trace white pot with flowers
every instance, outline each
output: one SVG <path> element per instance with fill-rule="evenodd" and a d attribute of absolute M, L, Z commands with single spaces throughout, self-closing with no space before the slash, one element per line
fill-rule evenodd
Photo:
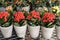
<path fill-rule="evenodd" d="M 41 23 L 42 27 L 41 28 L 42 34 L 45 39 L 50 39 L 52 36 L 53 32 L 55 28 L 54 23 L 55 25 L 55 21 L 54 18 L 55 20 L 55 15 L 54 14 L 49 12 L 45 12 L 42 17 Z"/>
<path fill-rule="evenodd" d="M 6 12 L 0 12 L 0 23 L 1 27 L 0 28 L 2 33 L 4 37 L 4 38 L 8 38 L 12 36 L 12 31 L 13 27 L 12 24 L 12 20 L 11 16 L 8 12 L 4 11 Z"/>
<path fill-rule="evenodd" d="M 14 26 L 16 33 L 18 37 L 25 38 L 27 27 L 27 25 L 24 14 L 23 12 L 18 12 L 20 11 L 16 12 L 13 14 L 14 18 Z"/>
<path fill-rule="evenodd" d="M 59 26 L 57 23 L 56 25 L 56 30 L 57 38 L 60 39 L 60 23 Z"/>
<path fill-rule="evenodd" d="M 34 10 L 30 12 L 30 15 L 29 13 L 27 17 L 28 25 L 28 29 L 32 38 L 36 39 L 39 35 L 40 28 L 39 24 L 40 20 L 40 16 L 39 12 L 38 12 L 35 10 Z"/>
<path fill-rule="evenodd" d="M 58 6 L 54 6 L 53 8 L 52 6 L 52 12 L 55 13 L 56 17 L 56 30 L 57 38 L 60 39 L 60 10 Z M 55 10 L 55 11 L 54 12 L 54 10 Z"/>
<path fill-rule="evenodd" d="M 60 18 L 60 14 L 58 14 L 59 16 L 56 16 L 56 28 L 57 38 L 60 39 Z"/>
<path fill-rule="evenodd" d="M 56 30 L 57 38 L 60 39 L 60 11 L 58 6 L 54 6 L 53 8 L 52 6 L 52 11 L 56 16 Z"/>

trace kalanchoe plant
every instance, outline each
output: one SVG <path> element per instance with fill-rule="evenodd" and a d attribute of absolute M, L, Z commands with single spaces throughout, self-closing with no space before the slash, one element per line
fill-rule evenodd
<path fill-rule="evenodd" d="M 51 7 L 51 11 L 56 15 L 59 15 L 60 14 L 60 10 L 58 6 L 53 6 L 55 7 Z"/>
<path fill-rule="evenodd" d="M 40 6 L 39 3 L 40 5 L 40 0 L 31 0 L 32 6 L 35 7 L 39 7 Z"/>
<path fill-rule="evenodd" d="M 55 15 L 56 16 L 55 21 L 56 19 L 56 25 L 59 26 L 60 26 L 60 10 L 58 6 L 53 6 L 55 7 L 51 7 L 53 8 L 52 11 Z"/>
<path fill-rule="evenodd" d="M 5 0 L 6 7 L 6 11 L 10 12 L 8 13 L 13 13 L 13 7 L 14 9 L 13 4 L 13 0 Z"/>
<path fill-rule="evenodd" d="M 46 1 L 44 0 L 31 0 L 30 2 L 33 9 L 40 7 L 46 6 Z"/>
<path fill-rule="evenodd" d="M 19 8 L 28 6 L 28 4 L 26 0 L 14 0 L 14 4 L 13 2 L 14 6 L 13 4 L 14 9 L 16 9 L 16 7 L 20 7 Z"/>
<path fill-rule="evenodd" d="M 5 0 L 0 0 L 0 7 L 5 6 Z"/>
<path fill-rule="evenodd" d="M 14 25 L 17 26 L 22 26 L 26 24 L 26 22 L 25 17 L 23 12 L 16 12 L 13 14 L 14 18 Z"/>
<path fill-rule="evenodd" d="M 57 6 L 53 6 L 52 8 L 51 6 L 51 11 L 56 14 L 59 9 L 59 7 Z"/>
<path fill-rule="evenodd" d="M 49 28 L 53 27 L 53 26 L 55 22 L 54 18 L 55 20 L 55 15 L 54 14 L 49 12 L 45 12 L 43 16 L 42 15 L 41 25 L 47 28 Z"/>
<path fill-rule="evenodd" d="M 13 11 L 14 13 L 13 8 L 11 5 L 9 7 L 8 5 L 5 9 L 5 11 L 9 12 L 11 14 L 11 18 L 13 15 Z"/>
<path fill-rule="evenodd" d="M 11 15 L 7 12 L 0 12 L 0 25 L 3 27 L 8 27 L 12 24 L 12 20 Z"/>
<path fill-rule="evenodd" d="M 0 6 L 7 7 L 5 6 L 13 5 L 13 0 L 0 0 Z"/>
<path fill-rule="evenodd" d="M 56 16 L 56 25 L 59 26 L 60 26 L 60 13 L 59 16 Z"/>
<path fill-rule="evenodd" d="M 54 6 L 59 6 L 60 4 L 60 0 L 49 0 L 49 3 L 51 7 Z"/>
<path fill-rule="evenodd" d="M 5 10 L 9 12 L 12 12 L 13 7 L 12 9 L 13 4 L 13 0 L 0 0 L 0 5 L 1 9 L 0 10 L 4 11 Z M 2 9 L 2 7 L 3 7 L 3 8 Z"/>
<path fill-rule="evenodd" d="M 28 6 L 27 1 L 25 0 L 19 0 L 19 2 L 17 2 L 17 6 L 19 4 L 20 7 L 24 7 Z"/>
<path fill-rule="evenodd" d="M 40 13 L 35 10 L 34 10 L 30 12 L 27 17 L 28 25 L 33 26 L 38 26 L 39 25 L 40 17 Z"/>

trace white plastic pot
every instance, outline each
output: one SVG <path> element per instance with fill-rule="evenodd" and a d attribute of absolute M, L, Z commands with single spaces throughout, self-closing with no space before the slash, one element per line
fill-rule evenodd
<path fill-rule="evenodd" d="M 0 29 L 1 31 L 1 27 L 0 25 Z"/>
<path fill-rule="evenodd" d="M 18 37 L 25 38 L 27 27 L 27 25 L 22 26 L 21 27 L 19 26 L 14 26 L 16 33 Z"/>
<path fill-rule="evenodd" d="M 12 32 L 13 26 L 12 25 L 8 27 L 0 27 L 1 29 L 2 35 L 3 33 L 4 38 L 8 38 L 12 36 Z"/>
<path fill-rule="evenodd" d="M 27 7 L 21 7 L 23 8 L 17 7 L 17 11 L 25 10 L 25 11 L 29 12 L 30 8 L 30 6 L 25 6 Z"/>
<path fill-rule="evenodd" d="M 42 7 L 39 7 L 35 9 L 38 10 L 40 13 L 42 11 Z"/>
<path fill-rule="evenodd" d="M 0 7 L 0 12 L 4 12 L 5 10 L 5 8 L 4 7 Z"/>
<path fill-rule="evenodd" d="M 60 26 L 56 26 L 56 30 L 57 38 L 60 39 Z"/>
<path fill-rule="evenodd" d="M 25 6 L 27 7 L 22 7 L 22 10 L 26 10 L 25 11 L 29 12 L 30 8 L 30 6 Z"/>
<path fill-rule="evenodd" d="M 52 35 L 54 31 L 55 27 L 51 28 L 41 27 L 42 34 L 45 39 L 51 39 Z"/>
<path fill-rule="evenodd" d="M 35 39 L 39 36 L 40 26 L 34 26 L 34 27 L 32 26 L 28 26 L 28 29 L 30 33 L 31 37 Z"/>

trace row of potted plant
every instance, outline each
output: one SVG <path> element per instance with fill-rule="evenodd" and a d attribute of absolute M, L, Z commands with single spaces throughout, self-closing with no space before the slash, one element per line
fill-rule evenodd
<path fill-rule="evenodd" d="M 39 9 L 41 6 L 41 8 L 44 7 L 49 7 L 56 6 L 56 5 L 59 6 L 60 2 L 59 0 L 52 0 L 54 1 L 50 0 L 1 0 L 0 3 L 0 11 L 5 11 L 5 7 L 7 9 L 8 8 L 9 9 L 10 8 L 11 10 L 11 6 L 12 7 L 14 11 L 21 11 L 22 9 L 26 9 L 27 12 L 28 10 L 28 12 L 34 9 Z M 58 4 L 59 5 L 57 5 L 57 4 Z M 29 9 L 30 9 L 30 10 L 29 11 Z"/>
<path fill-rule="evenodd" d="M 29 8 L 30 10 L 30 5 L 28 4 L 26 0 L 1 0 L 0 3 L 0 11 L 11 10 L 12 8 L 12 11 L 20 11 L 24 9 L 25 11 L 29 12 L 30 11 Z"/>
<path fill-rule="evenodd" d="M 39 36 L 39 32 L 41 27 L 42 32 L 43 36 L 45 39 L 50 39 L 53 33 L 54 28 L 55 29 L 55 25 L 56 25 L 57 38 L 58 37 L 58 39 L 60 39 L 60 36 L 59 35 L 60 35 L 59 31 L 60 31 L 60 27 L 59 27 L 60 25 L 59 24 L 60 23 L 60 16 L 59 15 L 60 15 L 60 12 L 58 7 L 53 7 L 51 8 L 51 11 L 50 8 L 47 9 L 47 8 L 45 8 L 45 6 L 49 7 L 55 5 L 55 3 L 50 1 L 53 4 L 49 4 L 48 0 L 47 2 L 43 0 L 41 1 L 32 0 L 30 1 L 30 5 L 29 4 L 27 4 L 27 1 L 24 0 L 20 0 L 20 1 L 16 0 L 14 2 L 10 2 L 7 0 L 7 2 L 3 1 L 0 2 L 3 5 L 1 6 L 2 8 L 0 8 L 0 11 L 4 11 L 4 12 L 2 12 L 0 13 L 0 19 L 1 21 L 0 21 L 0 25 L 1 25 L 1 31 L 4 37 L 6 38 L 11 37 L 12 34 L 12 29 L 13 29 L 13 27 L 12 24 L 14 24 L 14 27 L 18 37 L 22 37 L 25 38 L 26 30 L 28 25 L 28 29 L 32 38 L 37 38 Z M 31 11 L 29 14 L 27 14 L 28 12 L 25 11 L 29 11 L 30 8 L 32 8 L 30 6 L 31 5 L 33 7 L 33 9 L 37 9 L 37 11 L 34 10 L 34 11 Z M 39 10 L 39 7 L 41 7 L 42 10 Z M 14 12 L 14 11 L 18 11 L 18 12 Z M 40 11 L 40 13 L 38 12 L 37 11 Z M 5 11 L 8 11 L 8 12 L 5 12 Z M 23 12 L 21 10 L 23 10 Z M 50 11 L 49 13 L 48 11 Z M 57 5 L 58 3 L 56 4 Z M 14 4 L 12 5 L 12 4 Z M 4 9 L 2 10 L 2 9 Z M 26 10 L 24 11 L 24 10 Z M 42 12 L 42 11 L 44 11 Z M 8 13 L 8 12 L 10 12 Z M 14 12 L 14 14 L 13 13 Z M 46 5 L 47 4 L 47 5 Z M 42 7 L 41 6 L 42 6 Z M 49 9 L 49 10 L 48 9 Z M 12 11 L 13 11 L 13 12 Z M 20 11 L 20 12 L 19 12 Z M 4 15 L 3 15 L 4 14 Z M 11 15 L 12 14 L 12 15 Z"/>
<path fill-rule="evenodd" d="M 12 33 L 13 26 L 11 25 L 14 24 L 14 26 L 16 33 L 18 37 L 22 37 L 25 38 L 27 27 L 28 25 L 28 29 L 32 38 L 37 38 L 39 35 L 40 28 L 41 28 L 43 36 L 45 39 L 50 39 L 52 36 L 53 32 L 55 28 L 55 24 L 56 26 L 57 31 L 57 36 L 60 40 L 60 36 L 58 35 L 60 35 L 59 30 L 60 27 L 58 27 L 57 26 L 59 26 L 59 24 L 60 20 L 59 22 L 60 16 L 59 17 L 60 13 L 60 12 L 58 7 L 52 7 L 50 12 L 46 10 L 42 13 L 43 12 L 39 12 L 35 10 L 34 10 L 30 12 L 29 13 L 23 10 L 24 11 L 19 11 L 15 12 L 12 14 L 6 11 L 4 12 L 0 12 L 0 25 L 1 27 L 0 28 L 2 33 L 5 38 L 11 37 Z"/>

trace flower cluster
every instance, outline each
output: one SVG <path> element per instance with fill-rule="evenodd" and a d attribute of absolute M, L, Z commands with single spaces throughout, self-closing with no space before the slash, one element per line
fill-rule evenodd
<path fill-rule="evenodd" d="M 31 26 L 36 26 L 34 25 L 38 26 L 40 21 L 40 13 L 38 11 L 34 10 L 30 12 L 27 16 L 28 23 L 27 21 L 27 23 Z"/>
<path fill-rule="evenodd" d="M 9 17 L 9 13 L 7 12 L 0 12 L 0 19 L 2 19 L 3 17 L 4 21 L 5 23 L 7 20 L 8 15 Z"/>
<path fill-rule="evenodd" d="M 15 12 L 14 15 L 14 21 L 19 22 L 24 19 L 25 19 L 24 13 L 22 12 Z"/>
<path fill-rule="evenodd" d="M 53 8 L 52 6 L 52 12 L 55 12 L 55 15 L 59 17 L 60 15 L 60 10 L 58 6 L 54 6 Z"/>
<path fill-rule="evenodd" d="M 55 18 L 55 15 L 54 14 L 49 12 L 45 12 L 42 18 L 42 22 L 53 22 Z"/>
<path fill-rule="evenodd" d="M 12 6 L 7 6 L 6 9 L 6 11 L 12 10 L 13 9 Z"/>
<path fill-rule="evenodd" d="M 55 21 L 57 26 L 60 26 L 60 11 L 59 6 L 54 6 L 53 8 L 52 6 L 52 11 L 55 15 L 56 16 Z"/>
<path fill-rule="evenodd" d="M 40 20 L 40 16 L 39 12 L 38 12 L 34 10 L 32 11 L 31 11 L 29 15 L 27 17 L 28 21 L 29 20 L 32 18 L 36 18 L 36 19 Z"/>

